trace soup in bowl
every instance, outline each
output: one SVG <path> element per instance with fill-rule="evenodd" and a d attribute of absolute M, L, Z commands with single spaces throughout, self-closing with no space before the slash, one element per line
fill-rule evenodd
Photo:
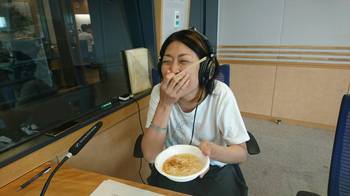
<path fill-rule="evenodd" d="M 179 182 L 186 182 L 194 179 L 206 171 L 209 167 L 210 161 L 208 157 L 204 155 L 198 147 L 190 145 L 175 145 L 169 147 L 161 152 L 156 158 L 155 162 L 155 166 L 159 173 L 160 173 L 171 180 Z"/>

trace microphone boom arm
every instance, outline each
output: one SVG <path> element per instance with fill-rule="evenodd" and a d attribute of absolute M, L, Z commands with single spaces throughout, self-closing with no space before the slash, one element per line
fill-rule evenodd
<path fill-rule="evenodd" d="M 70 147 L 67 154 L 65 156 L 59 163 L 55 168 L 48 178 L 40 194 L 40 196 L 44 196 L 45 193 L 54 175 L 63 164 L 66 161 L 73 156 L 80 152 L 80 151 L 88 142 L 96 133 L 102 126 L 103 125 L 102 121 L 99 121 L 93 126 Z"/>

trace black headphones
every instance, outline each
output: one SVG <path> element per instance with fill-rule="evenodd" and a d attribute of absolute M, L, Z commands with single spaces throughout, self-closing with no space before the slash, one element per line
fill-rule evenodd
<path fill-rule="evenodd" d="M 206 57 L 206 60 L 204 61 L 200 64 L 199 75 L 199 84 L 202 86 L 207 86 L 209 81 L 212 80 L 215 75 L 216 66 L 218 61 L 217 60 L 214 52 L 214 48 L 211 45 L 208 38 L 203 34 L 196 29 L 195 27 L 191 27 L 190 30 L 196 33 L 201 37 L 205 44 L 209 52 Z"/>
<path fill-rule="evenodd" d="M 193 27 L 189 29 L 188 30 L 195 33 L 201 40 L 204 44 L 209 53 L 205 54 L 206 60 L 203 61 L 200 65 L 198 76 L 200 86 L 205 87 L 208 93 L 211 93 L 213 89 L 213 82 L 215 75 L 216 75 L 219 63 L 218 62 L 216 56 L 214 52 L 214 48 L 211 45 L 208 38 L 197 30 L 197 29 Z M 162 78 L 161 72 L 161 68 L 163 56 L 160 56 L 159 59 L 158 65 L 158 69 L 159 73 Z M 164 55 L 165 50 L 166 49 L 162 47 L 160 53 Z M 167 41 L 173 34 L 169 36 L 169 38 L 162 44 L 171 44 Z M 194 43 L 194 41 L 190 40 L 186 42 L 193 42 L 186 44 L 186 45 Z M 174 34 L 178 33 L 179 32 L 175 32 Z M 181 31 L 185 31 L 187 30 L 183 30 Z M 192 49 L 194 48 L 189 47 Z M 203 52 L 205 51 L 200 51 Z"/>

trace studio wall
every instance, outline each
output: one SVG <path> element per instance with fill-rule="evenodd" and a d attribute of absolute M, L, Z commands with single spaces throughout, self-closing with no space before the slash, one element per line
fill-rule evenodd
<path fill-rule="evenodd" d="M 346 24 L 350 19 L 350 2 L 343 0 L 313 0 L 309 1 L 295 0 L 268 0 L 264 1 L 254 0 L 249 1 L 239 0 L 221 0 L 219 4 L 218 35 L 218 56 L 221 63 L 231 64 L 231 87 L 235 93 L 242 112 L 250 115 L 274 120 L 278 119 L 301 124 L 334 129 L 342 95 L 348 92 L 350 87 L 350 26 Z"/>

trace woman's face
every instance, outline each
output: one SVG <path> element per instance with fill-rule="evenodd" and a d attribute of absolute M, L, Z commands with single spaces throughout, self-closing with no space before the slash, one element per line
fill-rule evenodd
<path fill-rule="evenodd" d="M 163 78 L 168 74 L 172 73 L 176 74 L 182 71 L 188 72 L 190 81 L 189 85 L 186 89 L 187 94 L 199 87 L 198 75 L 199 67 L 201 65 L 197 64 L 193 65 L 196 61 L 200 61 L 196 53 L 184 44 L 178 41 L 175 41 L 168 45 L 168 46 L 165 51 L 162 62 L 161 70 Z"/>

